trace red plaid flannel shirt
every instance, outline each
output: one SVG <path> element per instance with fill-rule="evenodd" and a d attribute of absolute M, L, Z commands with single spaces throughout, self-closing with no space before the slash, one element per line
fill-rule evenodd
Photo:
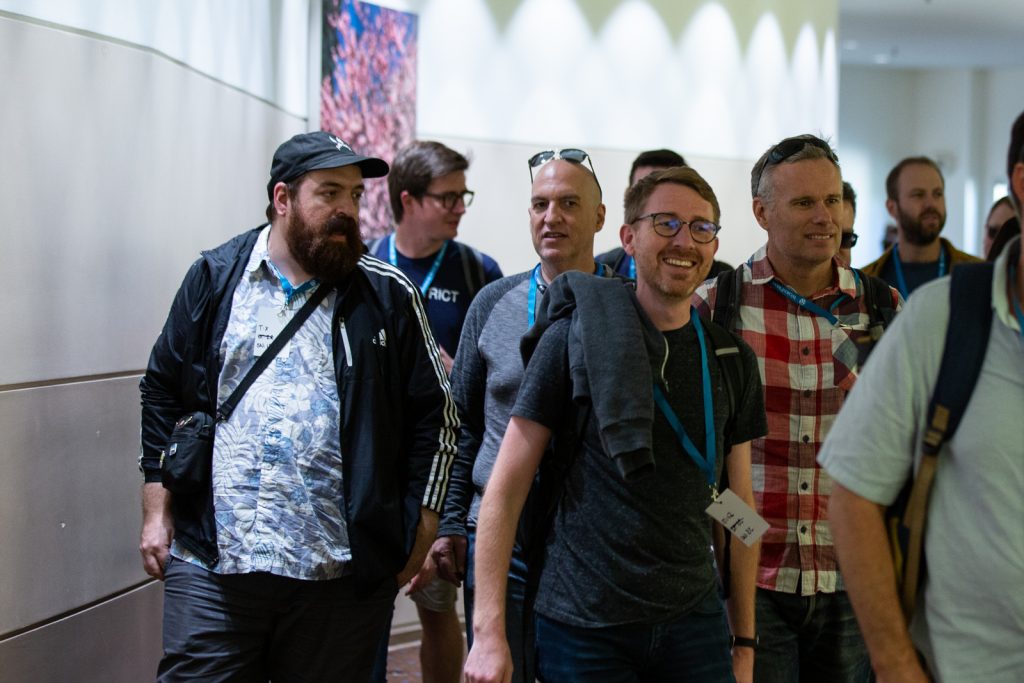
<path fill-rule="evenodd" d="M 838 325 L 795 304 L 768 284 L 776 277 L 763 246 L 743 268 L 743 284 L 736 330 L 756 353 L 764 386 L 768 435 L 752 442 L 752 476 L 757 509 L 771 526 L 761 540 L 761 556 L 757 582 L 760 588 L 805 595 L 843 590 L 827 516 L 828 499 L 833 482 L 816 461 L 817 453 L 857 376 L 857 341 L 868 335 L 869 316 L 862 286 L 851 270 L 834 261 L 837 277 L 829 287 L 809 298 L 827 311 L 839 298 L 843 299 L 831 312 L 840 320 Z M 694 302 L 702 316 L 709 317 L 716 300 L 715 280 L 710 280 L 697 289 Z M 902 305 L 897 291 L 891 290 L 894 308 Z"/>

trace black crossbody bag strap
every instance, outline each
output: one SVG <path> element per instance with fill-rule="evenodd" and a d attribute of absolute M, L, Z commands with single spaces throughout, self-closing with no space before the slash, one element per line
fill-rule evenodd
<path fill-rule="evenodd" d="M 252 367 L 229 397 L 217 408 L 216 421 L 222 422 L 228 419 L 247 390 L 255 380 L 278 354 L 285 344 L 297 331 L 316 307 L 320 304 L 333 287 L 325 284 L 321 284 L 273 341 Z"/>

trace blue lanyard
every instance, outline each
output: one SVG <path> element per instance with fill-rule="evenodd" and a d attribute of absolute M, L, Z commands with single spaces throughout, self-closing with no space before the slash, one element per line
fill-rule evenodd
<path fill-rule="evenodd" d="M 420 286 L 421 295 L 425 297 L 430 286 L 435 278 L 444 258 L 449 242 L 447 239 L 437 254 L 429 271 Z M 397 258 L 397 254 L 395 246 L 395 233 L 391 232 L 388 239 L 389 257 L 389 261 L 391 265 L 398 267 Z"/>
<path fill-rule="evenodd" d="M 536 302 L 541 275 L 541 264 L 537 263 L 531 274 L 528 295 L 528 328 L 532 328 L 535 322 Z M 595 266 L 594 275 L 599 275 L 601 272 L 601 264 L 595 260 Z"/>
<path fill-rule="evenodd" d="M 838 318 L 831 312 L 842 302 L 847 298 L 847 294 L 843 294 L 834 301 L 828 310 L 825 309 L 797 293 L 791 288 L 773 279 L 770 284 L 775 290 L 802 308 L 814 314 L 827 319 L 833 325 L 839 324 Z"/>
<path fill-rule="evenodd" d="M 531 274 L 528 296 L 528 328 L 532 328 L 535 322 L 535 314 L 537 294 L 541 268 L 541 264 L 537 263 Z"/>
<path fill-rule="evenodd" d="M 696 310 L 691 307 L 691 320 L 696 331 L 701 352 L 701 362 L 705 432 L 705 454 L 701 454 L 687 435 L 682 424 L 669 404 L 663 391 L 657 383 L 653 385 L 654 400 L 677 436 L 684 450 L 704 473 L 709 486 L 714 490 L 716 482 L 715 472 L 716 454 L 716 441 L 707 348 L 702 324 Z"/>
<path fill-rule="evenodd" d="M 893 250 L 893 264 L 897 282 L 897 287 L 905 301 L 909 295 L 898 252 L 898 245 L 894 245 Z M 937 277 L 942 278 L 946 273 L 946 257 L 945 250 L 940 247 L 940 254 L 938 262 L 938 272 Z"/>
<path fill-rule="evenodd" d="M 295 288 L 286 277 L 270 260 L 268 255 L 266 262 L 269 266 L 272 272 L 279 281 L 280 285 L 285 296 L 286 306 L 290 305 L 292 300 L 297 296 L 310 290 L 318 284 L 318 280 L 313 278 Z"/>
<path fill-rule="evenodd" d="M 629 259 L 629 278 L 636 281 L 636 266 L 635 259 L 627 254 L 626 258 Z"/>
<path fill-rule="evenodd" d="M 1009 265 L 1009 271 L 1008 273 L 1010 281 L 1009 285 L 1010 293 L 1010 298 L 1020 329 L 1021 334 L 1024 335 L 1024 313 L 1021 308 L 1016 292 L 1016 264 L 1011 262 Z"/>

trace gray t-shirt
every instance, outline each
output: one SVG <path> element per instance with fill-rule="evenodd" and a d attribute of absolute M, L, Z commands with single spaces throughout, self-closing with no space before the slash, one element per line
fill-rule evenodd
<path fill-rule="evenodd" d="M 651 475 L 626 482 L 601 446 L 594 418 L 588 421 L 582 448 L 569 472 L 550 537 L 535 609 L 544 616 L 569 624 L 586 627 L 660 622 L 686 613 L 716 586 L 711 550 L 711 519 L 703 512 L 712 500 L 706 477 L 682 447 L 660 410 L 656 412 L 653 437 L 655 471 Z M 569 320 L 554 323 L 542 337 L 527 369 L 512 413 L 555 429 L 565 420 L 571 420 L 567 344 Z M 754 353 L 738 338 L 745 380 L 730 434 L 724 433 L 730 405 L 718 362 L 709 361 L 718 449 L 716 471 L 721 472 L 724 452 L 734 444 L 746 442 L 767 433 L 761 384 Z M 666 334 L 670 351 L 665 376 L 669 387 L 668 400 L 698 450 L 705 445 L 700 352 L 693 323 Z"/>
<path fill-rule="evenodd" d="M 979 379 L 955 436 L 940 453 L 928 511 L 925 547 L 927 570 L 923 596 L 911 624 L 911 635 L 939 681 L 1017 683 L 1024 671 L 1024 494 L 1024 342 L 1006 297 L 1006 257 L 997 261 L 993 289 L 994 315 L 989 343 Z M 943 278 L 919 288 L 879 343 L 843 408 L 817 459 L 835 481 L 864 498 L 885 506 L 894 500 L 912 467 L 919 462 L 928 404 L 935 385 L 949 321 L 949 278 Z"/>

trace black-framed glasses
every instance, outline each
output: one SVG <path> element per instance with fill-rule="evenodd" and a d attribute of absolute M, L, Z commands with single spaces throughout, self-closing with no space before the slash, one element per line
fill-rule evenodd
<path fill-rule="evenodd" d="M 828 159 L 838 165 L 838 157 L 835 152 L 827 142 L 813 135 L 802 135 L 784 139 L 769 150 L 764 163 L 758 172 L 757 181 L 754 186 L 755 196 L 759 193 L 762 177 L 766 168 L 776 165 L 796 154 L 808 144 L 825 151 Z"/>
<path fill-rule="evenodd" d="M 452 211 L 460 200 L 466 208 L 472 204 L 475 193 L 469 190 L 461 192 L 455 192 L 437 193 L 423 192 L 424 196 L 430 197 L 439 201 L 444 209 Z"/>
<path fill-rule="evenodd" d="M 541 151 L 529 158 L 528 163 L 532 183 L 534 179 L 534 169 L 539 167 L 550 161 L 562 159 L 573 163 L 580 164 L 586 161 L 597 184 L 600 192 L 601 187 L 596 175 L 590 156 L 586 151 L 576 148 L 566 148 L 558 150 L 549 150 Z"/>
<path fill-rule="evenodd" d="M 843 232 L 841 236 L 840 248 L 847 249 L 853 248 L 857 244 L 858 238 L 858 234 L 854 232 Z"/>
<path fill-rule="evenodd" d="M 691 221 L 685 221 L 670 213 L 655 212 L 637 218 L 634 223 L 647 219 L 651 219 L 653 229 L 658 235 L 668 238 L 674 237 L 685 226 L 689 226 L 690 235 L 694 242 L 701 243 L 709 243 L 714 240 L 721 227 L 713 222 L 702 219 L 698 219 Z"/>

